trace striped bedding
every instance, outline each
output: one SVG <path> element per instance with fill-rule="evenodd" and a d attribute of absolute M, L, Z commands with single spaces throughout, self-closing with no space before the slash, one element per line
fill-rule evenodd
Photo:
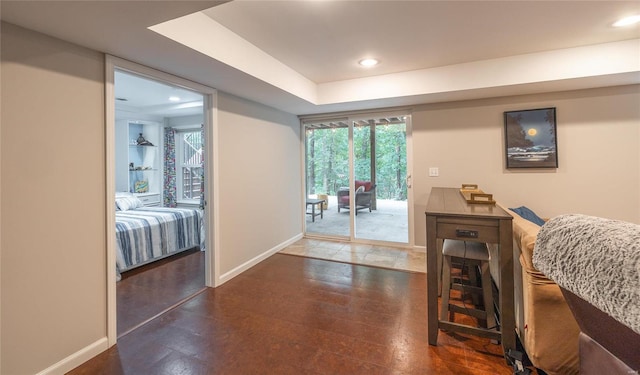
<path fill-rule="evenodd" d="M 201 217 L 200 210 L 176 208 L 154 207 L 142 207 L 137 209 L 122 211 L 116 211 L 116 243 L 118 280 L 121 272 L 122 272 L 181 251 L 200 246 Z"/>

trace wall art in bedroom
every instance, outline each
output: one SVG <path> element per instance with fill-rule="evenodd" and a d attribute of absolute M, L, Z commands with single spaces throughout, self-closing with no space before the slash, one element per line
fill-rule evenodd
<path fill-rule="evenodd" d="M 148 180 L 139 180 L 134 183 L 134 193 L 145 193 L 149 191 L 149 185 Z"/>
<path fill-rule="evenodd" d="M 511 111 L 504 112 L 505 134 L 506 167 L 510 169 L 515 168 L 558 168 L 556 125 L 556 108 L 542 108 L 538 109 Z"/>

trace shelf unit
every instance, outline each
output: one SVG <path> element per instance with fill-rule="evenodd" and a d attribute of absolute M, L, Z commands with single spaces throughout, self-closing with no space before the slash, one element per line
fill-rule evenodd
<path fill-rule="evenodd" d="M 160 152 L 161 148 L 160 141 L 161 127 L 159 123 L 147 121 L 137 121 L 123 120 L 116 122 L 116 191 L 125 191 L 136 194 L 146 206 L 159 206 L 161 202 L 162 170 Z M 138 140 L 140 135 L 153 145 L 139 145 Z"/>

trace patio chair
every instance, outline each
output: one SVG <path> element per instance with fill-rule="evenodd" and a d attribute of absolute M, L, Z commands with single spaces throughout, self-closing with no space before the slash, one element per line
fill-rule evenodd
<path fill-rule="evenodd" d="M 368 208 L 370 213 L 372 210 L 372 204 L 375 198 L 375 185 L 370 181 L 363 181 L 355 180 L 355 186 L 356 190 L 355 195 L 355 214 L 357 215 L 359 210 Z M 343 208 L 349 209 L 350 205 L 349 188 L 345 187 L 341 187 L 337 192 L 338 212 Z"/>

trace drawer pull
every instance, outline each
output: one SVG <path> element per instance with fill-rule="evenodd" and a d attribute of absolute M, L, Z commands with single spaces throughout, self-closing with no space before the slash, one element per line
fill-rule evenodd
<path fill-rule="evenodd" d="M 456 236 L 464 238 L 478 238 L 479 234 L 479 232 L 474 230 L 456 229 Z"/>

